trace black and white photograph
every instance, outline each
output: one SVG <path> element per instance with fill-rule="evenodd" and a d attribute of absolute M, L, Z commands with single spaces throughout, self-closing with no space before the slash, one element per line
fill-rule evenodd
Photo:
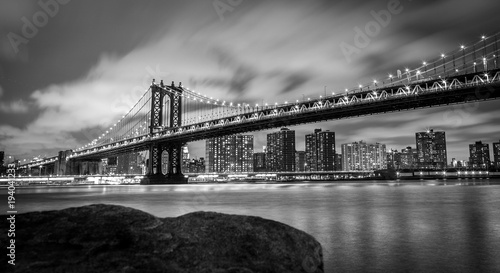
<path fill-rule="evenodd" d="M 0 272 L 153 272 L 206 273 L 296 272 L 311 273 L 352 272 L 500 272 L 500 2 L 491 0 L 370 0 L 283 0 L 0 0 L 0 219 Z"/>

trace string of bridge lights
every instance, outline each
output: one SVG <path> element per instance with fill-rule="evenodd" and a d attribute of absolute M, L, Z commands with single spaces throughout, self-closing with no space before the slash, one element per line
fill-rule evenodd
<path fill-rule="evenodd" d="M 102 139 L 108 134 L 126 118 L 139 103 L 141 100 L 143 98 L 148 94 L 151 88 L 152 87 L 148 87 L 146 90 L 138 100 L 129 110 L 125 115 L 121 115 L 123 116 L 107 130 L 97 138 L 93 140 L 87 144 L 77 149 L 76 150 L 76 151 L 80 151 L 86 149 L 84 148 L 90 147 L 96 145 L 98 141 Z"/>
<path fill-rule="evenodd" d="M 458 50 L 453 50 L 442 54 L 432 62 L 423 61 L 419 67 L 412 69 L 406 67 L 404 71 L 398 70 L 396 76 L 389 73 L 387 79 L 382 81 L 382 85 L 378 86 L 379 83 L 375 78 L 372 82 L 358 85 L 358 88 L 345 89 L 346 95 L 351 92 L 362 91 L 364 87 L 369 90 L 371 86 L 376 89 L 397 84 L 411 83 L 411 79 L 414 78 L 418 81 L 420 79 L 425 79 L 430 72 L 434 71 L 433 75 L 435 76 L 442 72 L 444 77 L 450 71 L 458 73 L 457 66 L 463 65 L 462 69 L 467 69 L 466 58 L 474 54 L 473 68 L 476 69 L 477 62 L 476 53 L 482 50 L 485 52 L 480 58 L 486 68 L 488 61 L 495 59 L 495 66 L 497 66 L 498 52 L 498 35 L 500 32 L 489 37 L 482 35 L 480 40 L 466 45 L 460 45 Z M 180 84 L 180 86 L 185 92 L 179 95 L 185 99 L 214 106 L 232 108 L 232 109 L 241 110 L 245 108 L 253 108 L 249 103 L 235 103 L 207 96 Z M 107 135 L 128 116 L 141 100 L 151 90 L 150 86 L 134 106 L 104 133 L 96 139 L 76 150 L 78 151 L 83 150 L 88 147 L 96 145 L 98 141 L 102 139 Z M 283 105 L 276 102 L 273 104 L 263 103 L 262 107 L 274 107 L 290 104 L 286 100 Z M 493 45 L 496 47 L 493 55 L 486 53 L 486 49 Z M 140 125 L 139 128 L 131 129 L 138 136 L 140 128 L 144 125 Z M 150 118 L 149 115 L 142 130 L 143 131 L 147 130 L 147 123 Z M 456 59 L 464 61 L 462 64 L 456 64 Z M 473 47 L 472 51 L 466 53 L 466 49 Z M 491 40 L 494 36 L 495 40 L 487 44 L 487 40 Z M 453 62 L 453 68 L 450 64 L 447 70 L 446 65 Z M 482 46 L 476 48 L 476 46 L 482 42 Z M 156 86 L 160 86 L 160 84 L 153 82 Z M 336 92 L 332 92 L 332 96 L 335 96 Z M 297 99 L 294 103 L 301 103 Z M 259 108 L 259 103 L 254 106 Z M 438 73 L 436 71 L 442 69 L 443 70 Z M 325 86 L 325 97 L 327 96 Z M 323 95 L 318 97 L 322 99 Z M 443 77 L 439 74 L 439 78 Z M 311 100 L 310 96 L 307 100 Z M 303 101 L 306 101 L 304 96 Z"/>

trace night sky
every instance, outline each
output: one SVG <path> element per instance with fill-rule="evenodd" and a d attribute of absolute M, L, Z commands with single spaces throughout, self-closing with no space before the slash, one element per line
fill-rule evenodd
<path fill-rule="evenodd" d="M 60 150 L 78 148 L 94 139 L 101 130 L 116 122 L 138 99 L 148 87 L 152 79 L 180 82 L 198 92 L 230 101 L 254 104 L 264 102 L 273 103 L 324 95 L 325 88 L 329 94 L 375 80 L 382 81 L 399 69 L 419 67 L 423 61 L 430 61 L 445 53 L 459 51 L 460 45 L 478 41 L 481 36 L 498 33 L 500 2 L 491 0 L 392 1 L 270 1 L 226 0 L 188 1 L 60 0 L 24 1 L 0 0 L 0 150 L 21 159 L 41 155 L 54 155 Z M 304 135 L 318 128 L 336 132 L 337 149 L 344 143 L 362 140 L 387 144 L 388 148 L 399 149 L 415 145 L 415 132 L 432 128 L 446 131 L 448 146 L 448 159 L 468 160 L 468 144 L 481 140 L 490 144 L 500 140 L 500 100 L 471 104 L 394 113 L 290 127 L 296 131 L 297 150 L 304 150 Z M 346 57 L 341 47 L 341 43 L 353 45 L 357 28 L 362 29 L 371 22 L 376 22 L 372 12 L 389 11 L 395 11 L 365 47 Z M 255 132 L 255 151 L 262 151 L 268 131 Z M 204 156 L 204 141 L 189 144 L 191 156 Z M 50 3 L 45 9 L 38 3 Z M 25 27 L 35 23 L 33 28 Z"/>

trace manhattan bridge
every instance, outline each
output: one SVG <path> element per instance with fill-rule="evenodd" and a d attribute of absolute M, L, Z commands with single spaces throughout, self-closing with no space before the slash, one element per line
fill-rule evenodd
<path fill-rule="evenodd" d="M 46 168 L 51 175 L 82 175 L 82 165 L 99 162 L 103 159 L 133 152 L 149 151 L 147 173 L 143 182 L 147 184 L 184 182 L 185 178 L 181 171 L 182 159 L 182 147 L 189 142 L 228 135 L 330 120 L 334 120 L 407 110 L 464 103 L 472 103 L 500 98 L 499 33 L 488 37 L 484 36 L 477 42 L 462 46 L 431 61 L 420 63 L 417 68 L 411 69 L 399 70 L 381 83 L 376 81 L 316 98 L 311 98 L 267 105 L 234 104 L 223 100 L 205 96 L 178 84 L 153 81 L 151 85 L 134 106 L 104 133 L 83 147 L 59 152 L 56 156 L 48 157 L 20 165 L 18 169 Z"/>

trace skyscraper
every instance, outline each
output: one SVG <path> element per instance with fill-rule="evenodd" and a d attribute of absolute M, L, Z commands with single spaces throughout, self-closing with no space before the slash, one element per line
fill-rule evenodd
<path fill-rule="evenodd" d="M 401 153 L 396 150 L 391 149 L 390 151 L 387 151 L 387 167 L 388 169 L 392 169 L 399 170 L 401 166 Z"/>
<path fill-rule="evenodd" d="M 183 146 L 182 149 L 182 172 L 189 172 L 190 166 L 190 159 L 188 146 Z"/>
<path fill-rule="evenodd" d="M 490 164 L 490 157 L 489 144 L 485 143 L 482 143 L 482 141 L 478 141 L 473 144 L 469 144 L 469 155 L 470 153 L 469 161 L 469 165 L 474 169 L 479 169 L 486 170 L 489 168 Z"/>
<path fill-rule="evenodd" d="M 254 143 L 253 135 L 231 135 L 229 136 L 217 137 L 206 140 L 206 157 L 208 169 L 208 172 L 224 173 L 225 172 L 253 172 L 253 141 Z"/>
<path fill-rule="evenodd" d="M 306 135 L 306 166 L 305 171 L 335 171 L 335 132 L 323 131 L 320 129 L 315 129 L 314 133 Z"/>
<path fill-rule="evenodd" d="M 342 154 L 338 153 L 337 153 L 335 155 L 335 171 L 341 171 L 343 170 L 342 165 Z"/>
<path fill-rule="evenodd" d="M 287 128 L 282 128 L 280 131 L 268 134 L 267 137 L 267 144 L 266 161 L 267 171 L 274 172 L 295 172 L 295 131 L 291 130 Z"/>
<path fill-rule="evenodd" d="M 253 162 L 254 172 L 265 172 L 266 170 L 266 154 L 263 152 L 259 152 L 261 153 L 254 153 L 253 158 Z"/>
<path fill-rule="evenodd" d="M 499 142 L 493 143 L 493 149 L 494 161 L 496 168 L 500 168 L 500 139 Z"/>
<path fill-rule="evenodd" d="M 404 149 L 401 150 L 400 159 L 400 169 L 412 169 L 416 168 L 416 164 L 418 161 L 418 153 L 416 149 L 414 149 L 410 146 L 409 146 Z"/>
<path fill-rule="evenodd" d="M 343 171 L 365 171 L 386 169 L 387 165 L 386 156 L 386 148 L 385 144 L 376 143 L 374 144 L 368 144 L 362 141 L 358 142 L 354 142 L 349 144 L 341 144 L 342 152 L 342 163 Z"/>
<path fill-rule="evenodd" d="M 416 132 L 416 142 L 418 154 L 418 167 L 422 169 L 445 169 L 447 166 L 447 154 L 445 132 L 443 131 L 435 132 L 431 129 L 425 132 Z"/>
<path fill-rule="evenodd" d="M 296 151 L 295 156 L 295 161 L 296 171 L 299 172 L 304 172 L 306 167 L 306 162 L 305 157 L 306 159 L 306 155 L 305 151 Z"/>

